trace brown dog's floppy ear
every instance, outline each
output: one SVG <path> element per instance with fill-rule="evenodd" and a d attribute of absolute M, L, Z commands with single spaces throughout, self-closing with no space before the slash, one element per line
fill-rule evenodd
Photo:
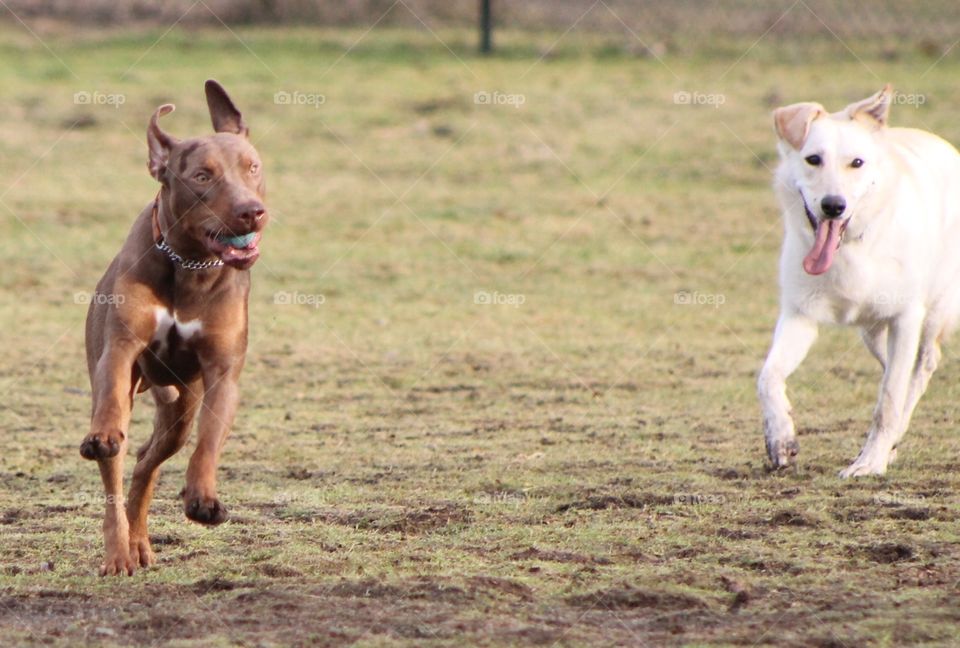
<path fill-rule="evenodd" d="M 773 113 L 775 130 L 779 138 L 790 144 L 794 149 L 799 150 L 805 141 L 809 132 L 810 125 L 815 118 L 828 114 L 820 103 L 804 102 L 778 108 Z"/>
<path fill-rule="evenodd" d="M 164 132 L 158 124 L 158 118 L 171 112 L 176 108 L 171 104 L 164 104 L 155 111 L 150 120 L 147 132 L 148 152 L 148 168 L 152 177 L 162 182 L 162 176 L 168 162 L 170 151 L 178 140 Z"/>
<path fill-rule="evenodd" d="M 235 106 L 226 91 L 217 81 L 210 79 L 205 82 L 205 90 L 208 106 L 215 132 L 233 133 L 247 137 L 249 132 L 240 112 Z"/>
<path fill-rule="evenodd" d="M 874 123 L 878 127 L 887 126 L 889 111 L 891 106 L 893 95 L 892 85 L 888 83 L 879 92 L 868 98 L 848 105 L 845 110 L 851 119 L 859 119 Z"/>

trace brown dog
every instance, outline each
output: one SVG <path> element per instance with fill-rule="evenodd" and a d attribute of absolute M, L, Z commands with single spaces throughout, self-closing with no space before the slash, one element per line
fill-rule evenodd
<path fill-rule="evenodd" d="M 186 517 L 211 526 L 225 521 L 227 512 L 216 496 L 215 475 L 219 456 L 235 414 L 238 401 L 238 378 L 244 363 L 247 340 L 247 305 L 251 267 L 259 256 L 258 243 L 268 218 L 264 202 L 264 182 L 258 154 L 249 141 L 247 126 L 224 89 L 211 79 L 204 86 L 215 135 L 180 141 L 161 130 L 157 119 L 175 109 L 169 104 L 159 107 L 150 120 L 147 132 L 150 174 L 163 185 L 156 199 L 141 212 L 121 249 L 98 284 L 86 321 L 86 348 L 93 395 L 91 430 L 81 444 L 81 456 L 98 461 L 106 495 L 104 530 L 106 553 L 100 574 L 130 574 L 154 561 L 147 532 L 147 514 L 160 465 L 186 444 L 195 415 L 199 412 L 198 444 L 190 460 L 182 495 Z M 128 431 L 134 394 L 150 389 L 157 405 L 153 435 L 138 451 L 129 497 L 124 509 L 122 483 Z"/>

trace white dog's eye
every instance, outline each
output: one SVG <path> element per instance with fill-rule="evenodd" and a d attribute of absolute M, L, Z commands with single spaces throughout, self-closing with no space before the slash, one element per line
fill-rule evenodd
<path fill-rule="evenodd" d="M 805 160 L 809 165 L 814 166 L 820 166 L 822 163 L 822 158 L 818 155 L 810 155 L 805 158 Z"/>
<path fill-rule="evenodd" d="M 863 166 L 864 162 L 861 158 L 855 158 L 851 161 L 850 166 L 853 168 L 859 168 Z"/>

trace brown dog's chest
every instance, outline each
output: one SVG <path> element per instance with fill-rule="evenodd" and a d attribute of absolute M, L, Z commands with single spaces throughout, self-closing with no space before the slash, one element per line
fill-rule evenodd
<path fill-rule="evenodd" d="M 154 385 L 166 385 L 190 382 L 199 374 L 201 367 L 198 352 L 198 345 L 202 343 L 204 336 L 204 323 L 202 317 L 185 318 L 163 306 L 155 306 L 155 329 L 152 339 L 140 357 L 138 363 L 146 378 Z"/>
<path fill-rule="evenodd" d="M 169 284 L 161 282 L 156 292 L 162 301 L 152 304 L 153 331 L 147 346 L 139 357 L 137 363 L 147 381 L 156 385 L 173 385 L 190 382 L 199 376 L 205 364 L 230 366 L 243 361 L 246 349 L 247 315 L 247 302 L 249 291 L 249 273 L 224 268 L 205 277 L 189 275 Z"/>

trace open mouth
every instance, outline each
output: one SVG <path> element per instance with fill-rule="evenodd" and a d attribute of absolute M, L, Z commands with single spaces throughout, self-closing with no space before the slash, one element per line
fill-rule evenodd
<path fill-rule="evenodd" d="M 211 253 L 220 258 L 225 264 L 238 269 L 246 269 L 252 266 L 259 256 L 258 244 L 261 237 L 261 232 L 250 232 L 239 235 L 226 233 L 222 232 L 208 232 L 206 238 L 207 246 Z"/>
<path fill-rule="evenodd" d="M 821 219 L 816 218 L 807 205 L 806 201 L 801 194 L 807 218 L 814 231 L 814 244 L 803 261 L 804 270 L 810 275 L 819 275 L 825 273 L 831 267 L 836 253 L 842 242 L 849 218 L 841 219 L 837 218 Z"/>

